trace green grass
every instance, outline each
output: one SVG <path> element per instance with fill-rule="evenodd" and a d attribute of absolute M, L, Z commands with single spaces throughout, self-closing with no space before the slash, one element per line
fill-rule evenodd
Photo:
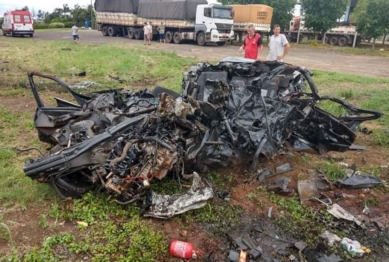
<path fill-rule="evenodd" d="M 195 63 L 194 60 L 189 58 L 179 58 L 175 53 L 155 50 L 148 50 L 144 47 L 130 47 L 118 44 L 102 45 L 75 45 L 71 42 L 55 41 L 41 41 L 33 39 L 26 39 L 27 41 L 21 42 L 16 39 L 6 38 L 2 42 L 4 52 L 18 53 L 18 56 L 6 56 L 6 60 L 12 60 L 12 63 L 5 64 L 8 70 L 5 74 L 8 78 L 8 86 L 17 86 L 21 78 L 27 80 L 25 72 L 30 71 L 39 71 L 60 76 L 72 83 L 90 80 L 103 84 L 103 87 L 113 87 L 133 85 L 152 88 L 156 85 L 164 86 L 178 91 L 180 87 L 183 69 Z M 109 75 L 118 76 L 127 81 L 125 84 L 120 84 L 116 81 L 109 78 Z M 87 71 L 87 77 L 71 77 L 70 73 L 76 73 L 82 71 Z M 15 75 L 15 69 L 24 73 Z M 70 48 L 70 51 L 63 51 L 62 48 Z M 41 50 L 45 50 L 42 54 Z"/>
<path fill-rule="evenodd" d="M 344 46 L 344 47 L 328 45 L 324 45 L 321 43 L 314 43 L 314 41 L 309 41 L 304 38 L 304 40 L 300 44 L 292 43 L 292 48 L 302 48 L 313 49 L 324 50 L 333 52 L 337 52 L 352 55 L 377 56 L 380 57 L 389 57 L 389 45 L 376 44 L 375 50 L 371 50 L 371 44 L 363 43 L 353 48 L 350 46 Z M 382 47 L 385 51 L 379 51 Z"/>

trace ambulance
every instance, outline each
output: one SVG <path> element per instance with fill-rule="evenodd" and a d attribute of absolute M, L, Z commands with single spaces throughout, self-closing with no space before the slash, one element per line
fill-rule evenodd
<path fill-rule="evenodd" d="M 12 11 L 6 12 L 4 14 L 2 27 L 3 35 L 5 36 L 8 34 L 12 36 L 12 37 L 17 35 L 22 36 L 27 35 L 31 37 L 33 37 L 34 31 L 33 24 L 33 20 L 31 16 L 31 13 L 27 10 L 16 10 Z"/>

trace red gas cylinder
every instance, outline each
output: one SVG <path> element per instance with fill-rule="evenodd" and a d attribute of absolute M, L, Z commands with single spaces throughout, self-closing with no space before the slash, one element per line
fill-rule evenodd
<path fill-rule="evenodd" d="M 196 259 L 198 258 L 200 253 L 197 251 L 192 248 L 194 248 L 192 243 L 180 241 L 178 240 L 173 240 L 170 245 L 169 251 L 170 255 L 181 258 L 189 259 L 194 258 L 192 259 Z"/>

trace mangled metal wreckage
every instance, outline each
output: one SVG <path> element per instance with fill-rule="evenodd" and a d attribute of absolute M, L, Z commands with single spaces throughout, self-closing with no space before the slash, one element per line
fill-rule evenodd
<path fill-rule="evenodd" d="M 37 105 L 35 124 L 40 140 L 53 145 L 48 155 L 28 161 L 24 167 L 25 174 L 33 179 L 51 184 L 60 197 L 77 197 L 93 189 L 103 189 L 120 204 L 128 204 L 140 199 L 154 208 L 151 216 L 168 217 L 204 202 L 213 195 L 210 186 L 193 172 L 204 172 L 209 169 L 247 160 L 254 168 L 260 156 L 273 157 L 287 143 L 299 151 L 305 150 L 318 153 L 348 150 L 355 140 L 357 127 L 364 121 L 380 118 L 381 113 L 355 107 L 333 97 L 320 96 L 308 70 L 288 64 L 275 62 L 261 62 L 247 59 L 227 58 L 215 65 L 199 63 L 183 74 L 182 95 L 157 86 L 153 91 L 113 90 L 85 95 L 78 94 L 58 78 L 38 73 L 29 73 L 28 77 Z M 178 179 L 194 173 L 196 184 L 192 186 L 190 194 L 195 195 L 200 190 L 199 198 L 192 201 L 184 195 L 166 199 L 151 191 L 150 182 L 154 179 L 161 179 L 170 174 Z M 40 98 L 34 77 L 42 77 L 54 80 L 69 92 L 77 103 L 72 103 L 56 97 L 58 107 L 46 108 Z M 347 113 L 337 118 L 318 107 L 318 102 L 328 99 L 344 108 Z M 168 202 L 177 204 L 175 209 L 168 208 Z"/>

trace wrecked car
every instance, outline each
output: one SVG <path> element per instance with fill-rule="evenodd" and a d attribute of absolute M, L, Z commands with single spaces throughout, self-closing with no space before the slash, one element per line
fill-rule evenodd
<path fill-rule="evenodd" d="M 350 149 L 356 137 L 355 131 L 361 122 L 379 118 L 382 113 L 358 108 L 334 97 L 320 96 L 310 71 L 304 68 L 280 62 L 265 62 L 236 58 L 226 58 L 217 64 L 199 63 L 183 74 L 181 95 L 159 86 L 152 91 L 112 90 L 84 95 L 77 93 L 57 77 L 39 73 L 29 73 L 28 78 L 37 106 L 34 122 L 40 140 L 52 145 L 47 155 L 25 162 L 24 173 L 31 178 L 52 185 L 60 197 L 78 197 L 93 189 L 104 190 L 115 199 L 117 203 L 125 205 L 140 200 L 147 202 L 149 207 L 153 205 L 150 182 L 155 179 L 162 179 L 169 174 L 178 179 L 184 179 L 194 172 L 203 173 L 212 168 L 224 167 L 238 162 L 249 161 L 254 169 L 260 156 L 272 157 L 287 145 L 299 151 L 307 151 L 320 154 L 329 151 L 344 151 Z M 41 77 L 53 80 L 71 94 L 76 104 L 56 97 L 57 107 L 46 108 L 40 98 L 34 77 Z M 350 113 L 337 117 L 319 108 L 319 102 L 327 99 L 338 104 Z M 213 195 L 206 188 L 211 187 L 204 182 L 201 190 L 207 192 L 207 198 L 200 197 L 201 204 Z"/>

